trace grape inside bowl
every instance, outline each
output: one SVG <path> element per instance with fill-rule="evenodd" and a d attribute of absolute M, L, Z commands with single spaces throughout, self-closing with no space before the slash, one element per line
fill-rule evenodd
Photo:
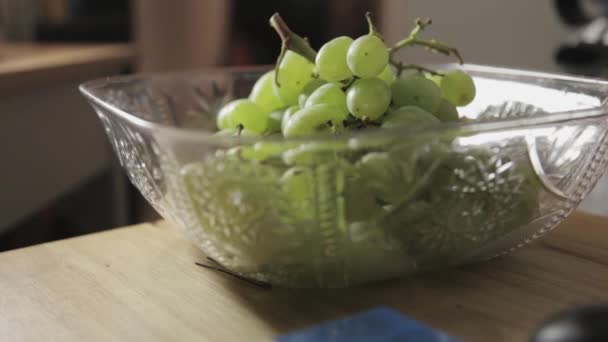
<path fill-rule="evenodd" d="M 80 89 L 94 108 L 121 163 L 134 185 L 160 214 L 180 228 L 192 242 L 227 269 L 245 277 L 284 287 L 344 287 L 493 258 L 514 250 L 550 231 L 572 212 L 593 187 L 608 162 L 608 108 L 604 102 L 608 82 L 557 75 L 471 65 L 457 66 L 472 76 L 478 89 L 474 102 L 459 110 L 465 121 L 408 125 L 343 134 L 286 138 L 279 136 L 216 135 L 216 113 L 231 99 L 248 96 L 255 82 L 268 68 L 218 69 L 195 72 L 116 77 L 84 83 Z M 443 64 L 441 70 L 456 66 Z"/>

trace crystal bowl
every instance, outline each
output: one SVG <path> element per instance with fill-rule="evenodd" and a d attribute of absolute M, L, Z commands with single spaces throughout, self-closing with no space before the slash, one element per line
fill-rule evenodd
<path fill-rule="evenodd" d="M 596 80 L 476 65 L 439 65 L 443 69 L 458 67 L 469 71 L 477 84 L 477 96 L 473 103 L 460 109 L 462 122 L 365 131 L 344 135 L 288 139 L 273 137 L 256 138 L 213 135 L 217 110 L 230 99 L 247 96 L 254 82 L 269 67 L 229 68 L 173 73 L 114 77 L 86 82 L 80 89 L 101 119 L 109 140 L 129 178 L 159 214 L 176 225 L 191 241 L 225 269 L 246 278 L 285 287 L 345 287 L 493 258 L 517 249 L 554 228 L 575 209 L 592 188 L 606 167 L 608 152 L 608 108 L 605 101 L 608 83 Z M 360 166 L 370 154 L 379 160 L 371 174 Z M 267 151 L 263 156 L 251 157 L 250 151 Z"/>

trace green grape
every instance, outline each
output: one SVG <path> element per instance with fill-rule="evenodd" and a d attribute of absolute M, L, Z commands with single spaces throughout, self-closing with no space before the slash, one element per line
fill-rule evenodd
<path fill-rule="evenodd" d="M 257 142 L 251 147 L 242 148 L 241 155 L 245 158 L 252 160 L 264 161 L 273 158 L 282 158 L 282 153 L 294 147 L 294 145 L 283 142 Z"/>
<path fill-rule="evenodd" d="M 434 82 L 420 75 L 414 74 L 401 77 L 394 82 L 391 88 L 392 94 L 392 99 L 395 106 L 399 107 L 407 105 L 412 105 L 417 106 L 429 112 L 434 112 L 439 107 L 441 100 L 441 90 Z"/>
<path fill-rule="evenodd" d="M 476 94 L 476 88 L 473 79 L 466 72 L 459 70 L 455 70 L 446 73 L 441 81 L 441 89 L 444 97 L 456 106 L 465 106 L 472 102 Z"/>
<path fill-rule="evenodd" d="M 281 125 L 281 132 L 284 134 L 287 123 L 293 114 L 294 114 L 302 108 L 298 105 L 294 105 L 286 109 L 283 115 Z"/>
<path fill-rule="evenodd" d="M 265 110 L 250 100 L 246 99 L 239 99 L 230 102 L 223 107 L 218 114 L 217 121 L 218 128 L 222 129 L 235 129 L 240 125 L 242 125 L 244 129 L 258 133 L 263 133 L 268 127 L 269 117 Z"/>
<path fill-rule="evenodd" d="M 240 133 L 236 131 L 234 135 L 240 137 L 260 137 L 261 135 L 261 133 L 255 131 L 247 130 L 249 129 L 244 129 L 240 131 Z"/>
<path fill-rule="evenodd" d="M 365 179 L 372 190 L 379 199 L 388 203 L 395 203 L 401 199 L 405 194 L 401 186 L 404 182 L 400 174 L 400 170 L 396 163 L 392 160 L 390 155 L 385 152 L 372 152 L 365 155 L 357 162 L 355 166 L 360 176 Z"/>
<path fill-rule="evenodd" d="M 417 76 L 426 77 L 427 74 L 422 71 L 419 70 L 414 68 L 409 68 L 402 70 L 402 71 L 399 77 L 402 78 L 408 77 L 411 76 Z"/>
<path fill-rule="evenodd" d="M 362 150 L 366 150 L 387 148 L 387 146 L 391 146 L 395 138 L 391 136 L 385 135 L 368 135 L 364 134 L 362 135 L 358 135 L 351 137 L 348 141 L 348 145 L 350 149 L 355 151 Z"/>
<path fill-rule="evenodd" d="M 260 153 L 256 153 L 254 150 L 254 146 L 248 145 L 242 145 L 236 146 L 231 148 L 226 151 L 226 154 L 230 156 L 239 156 L 247 159 L 254 160 L 263 160 L 266 156 Z M 245 130 L 242 130 L 239 135 L 235 132 L 232 136 L 237 138 L 241 137 L 248 138 L 260 137 L 260 134 Z"/>
<path fill-rule="evenodd" d="M 348 109 L 346 103 L 346 95 L 342 89 L 341 86 L 335 83 L 328 83 L 316 89 L 308 98 L 305 104 L 305 108 L 306 107 L 318 104 L 326 104 L 334 106 L 340 110 L 344 115 L 345 118 L 348 114 Z"/>
<path fill-rule="evenodd" d="M 261 135 L 260 133 L 254 132 L 246 129 L 242 129 L 239 133 L 237 129 L 227 129 L 216 132 L 214 135 L 216 136 L 227 137 L 260 137 Z"/>
<path fill-rule="evenodd" d="M 363 78 L 369 78 L 374 77 L 381 73 L 388 63 L 389 59 L 388 49 L 382 40 L 375 35 L 366 35 L 360 37 L 353 42 L 349 48 L 347 54 L 347 64 L 354 75 Z"/>
<path fill-rule="evenodd" d="M 273 86 L 275 93 L 285 105 L 294 105 L 298 103 L 298 97 L 303 88 L 314 78 L 312 77 L 314 65 L 306 59 L 298 54 L 291 51 L 287 51 L 278 68 L 278 85 L 273 82 Z"/>
<path fill-rule="evenodd" d="M 283 161 L 289 165 L 313 165 L 336 159 L 336 154 L 348 150 L 348 143 L 341 141 L 327 141 L 325 142 L 318 142 L 306 143 L 286 151 L 283 154 Z"/>
<path fill-rule="evenodd" d="M 257 104 L 268 112 L 272 112 L 276 110 L 285 106 L 279 97 L 275 93 L 273 89 L 274 78 L 275 74 L 274 70 L 272 70 L 267 72 L 258 79 L 254 85 L 250 94 L 249 99 Z"/>
<path fill-rule="evenodd" d="M 323 104 L 319 104 L 317 105 L 312 105 L 301 109 L 291 116 L 288 121 L 283 132 L 284 136 L 288 138 L 299 136 L 309 135 L 322 132 L 323 128 L 329 127 L 330 123 L 337 127 L 341 127 L 347 115 L 334 106 Z"/>
<path fill-rule="evenodd" d="M 270 113 L 269 118 L 269 122 L 267 130 L 267 133 L 274 133 L 281 132 L 281 127 L 283 116 L 285 112 L 285 109 L 280 109 L 274 111 Z"/>
<path fill-rule="evenodd" d="M 348 109 L 352 115 L 358 118 L 366 118 L 372 120 L 377 119 L 383 115 L 389 107 L 391 99 L 391 91 L 387 84 L 383 81 L 377 78 L 370 78 L 368 79 L 362 79 L 355 81 L 353 85 L 347 90 L 347 105 Z"/>
<path fill-rule="evenodd" d="M 304 107 L 306 101 L 311 94 L 317 89 L 321 86 L 327 83 L 326 81 L 318 78 L 313 78 L 302 90 L 298 98 L 298 104 L 300 107 Z"/>
<path fill-rule="evenodd" d="M 455 106 L 446 99 L 442 99 L 441 103 L 439 107 L 435 112 L 436 117 L 443 122 L 450 122 L 459 120 L 459 114 Z"/>
<path fill-rule="evenodd" d="M 316 65 L 316 69 L 320 77 L 330 82 L 335 82 L 344 80 L 349 78 L 353 75 L 347 63 L 347 53 L 354 39 L 346 36 L 343 36 L 332 39 L 321 47 L 317 54 L 315 63 Z"/>
<path fill-rule="evenodd" d="M 407 125 L 430 124 L 435 124 L 441 122 L 434 115 L 418 107 L 414 106 L 403 106 L 389 113 L 384 119 L 381 128 L 389 128 Z"/>
<path fill-rule="evenodd" d="M 430 74 L 426 76 L 426 77 L 432 81 L 438 86 L 440 87 L 441 85 L 441 81 L 443 77 L 442 75 L 434 75 Z"/>
<path fill-rule="evenodd" d="M 290 214 L 297 220 L 310 220 L 314 218 L 314 188 L 310 185 L 314 183 L 312 171 L 304 167 L 294 167 L 287 170 L 280 179 L 282 189 L 287 196 L 289 201 L 288 205 L 290 209 Z"/>
<path fill-rule="evenodd" d="M 226 151 L 226 155 L 229 156 L 242 156 L 243 152 L 245 152 L 245 157 L 248 158 L 247 155 L 247 154 L 251 149 L 250 147 L 246 147 L 238 146 L 236 147 L 231 148 L 227 150 Z"/>
<path fill-rule="evenodd" d="M 396 78 L 392 68 L 391 65 L 387 65 L 384 69 L 377 77 L 385 82 L 390 86 L 394 82 Z"/>

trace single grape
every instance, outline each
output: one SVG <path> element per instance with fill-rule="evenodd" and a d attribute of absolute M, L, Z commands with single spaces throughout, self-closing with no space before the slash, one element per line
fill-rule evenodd
<path fill-rule="evenodd" d="M 242 125 L 244 129 L 258 133 L 264 133 L 268 127 L 269 121 L 269 113 L 249 99 L 239 99 L 230 102 L 223 107 L 218 114 L 217 121 L 218 128 L 222 129 L 235 129 L 240 125 Z"/>
<path fill-rule="evenodd" d="M 240 146 L 236 146 L 229 149 L 226 152 L 227 155 L 236 155 L 241 156 L 248 159 L 256 159 L 253 153 L 253 147 L 249 145 L 245 146 L 244 144 Z M 240 131 L 240 132 L 236 130 L 232 131 L 231 137 L 236 138 L 249 138 L 260 137 L 260 134 L 244 129 Z"/>
<path fill-rule="evenodd" d="M 239 132 L 238 130 L 235 131 L 234 136 L 241 137 L 260 137 L 261 135 L 261 133 L 253 131 L 247 129 L 243 129 Z"/>
<path fill-rule="evenodd" d="M 268 112 L 272 112 L 276 110 L 285 106 L 279 97 L 275 93 L 273 87 L 275 72 L 272 70 L 267 72 L 258 79 L 254 85 L 250 94 L 249 99 L 257 104 Z"/>
<path fill-rule="evenodd" d="M 320 164 L 331 159 L 335 160 L 338 153 L 348 150 L 348 143 L 338 140 L 336 141 L 312 142 L 310 143 L 302 144 L 294 148 L 288 150 L 283 153 L 283 161 L 289 165 L 311 165 Z"/>
<path fill-rule="evenodd" d="M 320 77 L 330 82 L 335 82 L 344 80 L 349 78 L 353 75 L 347 63 L 347 53 L 354 39 L 346 36 L 343 36 L 332 39 L 321 47 L 317 54 L 315 63 L 316 65 L 316 69 Z"/>
<path fill-rule="evenodd" d="M 316 89 L 308 98 L 305 104 L 305 108 L 306 107 L 318 104 L 328 104 L 334 106 L 340 110 L 344 115 L 345 118 L 348 114 L 348 109 L 346 103 L 346 95 L 339 84 L 335 83 L 328 83 Z"/>
<path fill-rule="evenodd" d="M 473 79 L 466 72 L 459 70 L 450 71 L 445 74 L 441 81 L 441 89 L 444 97 L 456 106 L 465 106 L 472 102 L 476 94 L 476 88 Z"/>
<path fill-rule="evenodd" d="M 366 118 L 372 120 L 377 119 L 383 115 L 389 107 L 391 99 L 391 92 L 389 86 L 383 81 L 377 78 L 370 78 L 368 79 L 362 79 L 355 81 L 353 85 L 347 90 L 347 105 L 348 109 L 352 115 L 358 118 Z"/>
<path fill-rule="evenodd" d="M 354 75 L 363 78 L 369 78 L 374 77 L 381 73 L 388 63 L 389 59 L 388 49 L 382 40 L 375 35 L 366 35 L 360 37 L 353 42 L 349 48 L 347 54 L 347 64 Z"/>
<path fill-rule="evenodd" d="M 313 78 L 313 71 L 314 65 L 306 59 L 298 54 L 291 51 L 287 51 L 278 68 L 278 85 L 273 82 L 273 89 L 277 95 L 285 105 L 293 105 L 297 104 L 299 95 L 302 90 Z"/>
<path fill-rule="evenodd" d="M 391 88 L 393 104 L 397 107 L 408 105 L 412 105 L 417 106 L 429 112 L 434 112 L 439 106 L 441 102 L 441 90 L 434 82 L 420 75 L 414 74 L 401 77 L 394 82 Z"/>
<path fill-rule="evenodd" d="M 300 107 L 304 107 L 307 99 L 313 92 L 321 86 L 327 83 L 325 80 L 317 78 L 313 78 L 302 90 L 298 98 L 298 104 Z"/>
<path fill-rule="evenodd" d="M 428 124 L 435 124 L 441 122 L 434 115 L 418 107 L 414 106 L 403 106 L 389 113 L 384 119 L 381 128 L 389 128 L 407 125 Z"/>
<path fill-rule="evenodd" d="M 301 109 L 301 107 L 297 105 L 295 105 L 290 107 L 285 110 L 282 118 L 281 127 L 281 132 L 284 134 L 287 123 L 293 114 L 294 114 Z"/>
<path fill-rule="evenodd" d="M 236 129 L 225 129 L 219 131 L 214 134 L 215 136 L 226 137 L 258 137 L 262 134 L 255 132 L 245 129 L 240 130 L 240 132 Z"/>
<path fill-rule="evenodd" d="M 403 70 L 402 71 L 399 77 L 402 78 L 408 77 L 411 76 L 417 76 L 426 77 L 427 74 L 415 68 L 407 68 Z"/>
<path fill-rule="evenodd" d="M 392 65 L 387 65 L 384 69 L 377 77 L 387 83 L 390 87 L 395 80 L 396 79 L 395 74 L 391 66 Z"/>
<path fill-rule="evenodd" d="M 290 117 L 285 127 L 284 136 L 288 138 L 292 137 L 309 135 L 321 132 L 324 128 L 330 127 L 330 124 L 334 126 L 341 127 L 346 116 L 342 111 L 334 106 L 323 104 L 319 104 L 317 105 L 312 105 L 301 109 Z"/>
<path fill-rule="evenodd" d="M 270 113 L 269 118 L 269 122 L 268 127 L 266 133 L 270 133 L 270 134 L 274 133 L 281 132 L 281 129 L 282 119 L 285 112 L 285 109 L 279 109 Z"/>
<path fill-rule="evenodd" d="M 240 130 L 231 130 L 232 134 L 230 136 L 237 139 L 240 138 L 257 138 L 263 136 L 259 133 L 255 132 L 245 129 Z M 253 147 L 249 145 L 239 145 L 241 146 L 236 146 L 228 150 L 228 154 L 242 154 L 246 151 L 252 151 Z M 225 137 L 228 137 L 227 133 Z"/>
<path fill-rule="evenodd" d="M 390 146 L 394 143 L 395 137 L 388 135 L 368 135 L 365 134 L 361 135 L 356 135 L 348 139 L 348 145 L 351 150 L 355 151 L 364 150 L 381 149 L 385 149 Z"/>
<path fill-rule="evenodd" d="M 307 99 L 310 94 L 305 94 L 301 93 L 299 96 L 298 102 L 298 106 L 300 107 L 304 107 Z"/>
<path fill-rule="evenodd" d="M 242 148 L 241 155 L 245 158 L 252 160 L 264 161 L 273 158 L 282 158 L 282 153 L 294 147 L 294 145 L 289 143 L 283 142 L 257 142 L 251 147 Z"/>
<path fill-rule="evenodd" d="M 441 87 L 441 81 L 443 77 L 442 75 L 438 75 L 428 74 L 426 77 L 432 81 L 438 86 Z"/>
<path fill-rule="evenodd" d="M 310 220 L 314 218 L 314 189 L 312 186 L 314 183 L 313 175 L 310 169 L 303 167 L 292 167 L 285 172 L 280 179 L 283 191 L 287 196 L 289 202 L 286 206 L 290 209 L 289 214 L 298 221 L 303 220 Z"/>
<path fill-rule="evenodd" d="M 443 122 L 450 122 L 459 120 L 459 114 L 455 106 L 446 99 L 442 99 L 441 103 L 439 107 L 435 112 L 436 117 Z"/>
<path fill-rule="evenodd" d="M 402 182 L 399 167 L 391 158 L 389 154 L 385 152 L 371 152 L 363 156 L 355 165 L 360 177 L 365 180 L 378 198 L 383 201 L 389 203 L 394 203 L 406 194 L 401 188 Z"/>

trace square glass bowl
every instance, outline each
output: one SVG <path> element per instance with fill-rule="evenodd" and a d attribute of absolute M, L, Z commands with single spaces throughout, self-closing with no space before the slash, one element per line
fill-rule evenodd
<path fill-rule="evenodd" d="M 255 81 L 268 67 L 206 70 L 179 73 L 114 77 L 84 83 L 80 89 L 95 110 L 120 161 L 133 184 L 162 216 L 176 225 L 196 245 L 230 271 L 260 281 L 287 287 L 344 287 L 492 258 L 513 251 L 554 228 L 579 205 L 604 171 L 608 158 L 608 107 L 605 101 L 608 83 L 596 80 L 474 65 L 458 66 L 473 75 L 478 93 L 473 103 L 461 109 L 462 122 L 369 131 L 346 135 L 289 139 L 280 137 L 242 138 L 215 135 L 215 116 L 221 106 L 233 98 L 246 97 Z"/>

